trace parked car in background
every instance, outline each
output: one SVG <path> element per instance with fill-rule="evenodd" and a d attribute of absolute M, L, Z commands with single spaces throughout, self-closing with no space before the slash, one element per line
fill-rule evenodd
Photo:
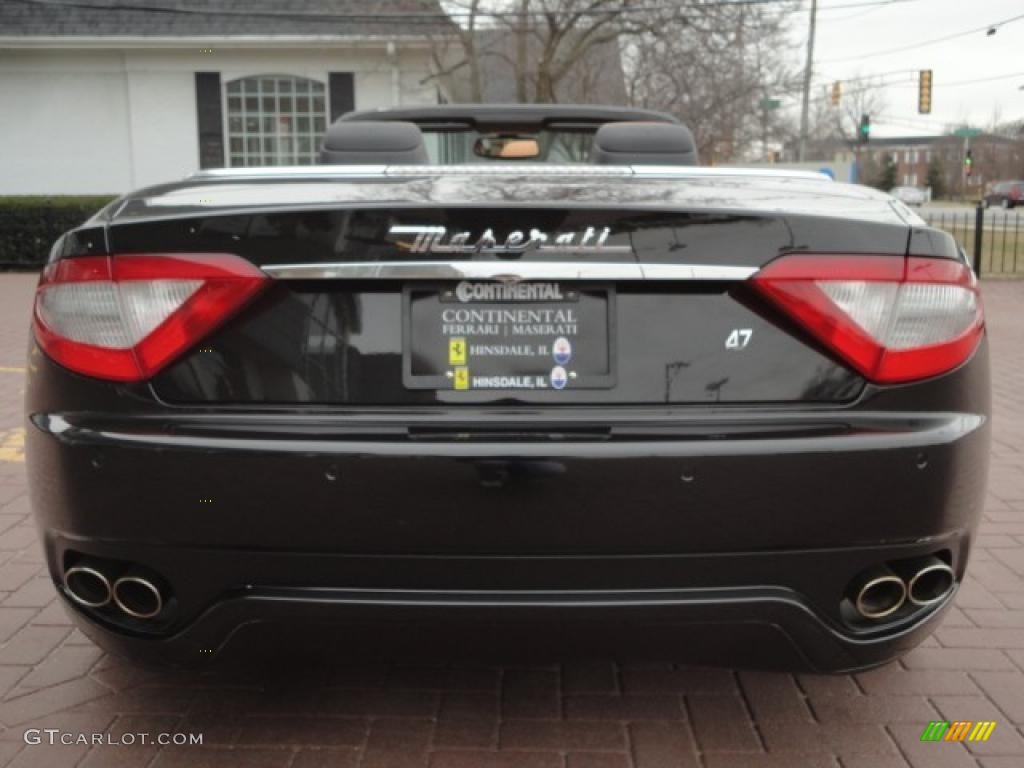
<path fill-rule="evenodd" d="M 995 184 L 984 198 L 983 203 L 985 207 L 1000 206 L 1005 209 L 1011 209 L 1020 204 L 1024 201 L 1024 181 L 1019 180 L 1015 181 L 1006 181 Z"/>
<path fill-rule="evenodd" d="M 905 204 L 912 206 L 920 206 L 927 202 L 927 195 L 924 189 L 912 186 L 898 186 L 889 191 L 891 195 Z"/>

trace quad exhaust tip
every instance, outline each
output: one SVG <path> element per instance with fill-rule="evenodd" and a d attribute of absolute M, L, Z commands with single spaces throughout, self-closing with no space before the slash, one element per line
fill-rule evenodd
<path fill-rule="evenodd" d="M 64 572 L 64 589 L 70 599 L 80 606 L 91 609 L 102 609 L 115 606 L 127 616 L 137 619 L 152 619 L 164 612 L 168 593 L 161 578 L 147 570 L 136 566 L 126 568 L 126 564 L 113 561 L 105 561 L 90 557 L 82 557 Z"/>
<path fill-rule="evenodd" d="M 864 618 L 874 620 L 883 619 L 895 613 L 906 603 L 918 608 L 933 605 L 946 599 L 952 592 L 955 586 L 955 575 L 951 565 L 934 555 L 930 555 L 876 566 L 865 571 L 853 580 L 847 594 L 857 613 Z"/>
<path fill-rule="evenodd" d="M 907 587 L 903 580 L 887 566 L 882 565 L 868 570 L 857 580 L 852 591 L 855 608 L 860 615 L 869 619 L 881 619 L 895 613 L 903 604 L 907 597 Z"/>
<path fill-rule="evenodd" d="M 919 563 L 917 568 L 907 583 L 907 592 L 909 602 L 917 606 L 925 606 L 934 604 L 941 601 L 947 597 L 953 589 L 955 581 L 954 572 L 948 564 L 936 557 L 930 556 Z"/>
<path fill-rule="evenodd" d="M 112 598 L 112 589 L 109 579 L 98 569 L 88 564 L 81 564 L 69 568 L 64 574 L 64 585 L 67 592 L 74 601 L 83 606 L 91 608 L 99 608 L 108 605 Z"/>
<path fill-rule="evenodd" d="M 135 618 L 148 619 L 157 616 L 163 608 L 163 599 L 160 589 L 150 580 L 144 576 L 132 573 L 118 578 L 114 583 L 112 589 L 112 597 L 116 605 L 126 614 Z"/>

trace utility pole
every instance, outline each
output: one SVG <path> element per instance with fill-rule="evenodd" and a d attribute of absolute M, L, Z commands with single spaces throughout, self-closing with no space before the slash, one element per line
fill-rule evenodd
<path fill-rule="evenodd" d="M 524 103 L 528 102 L 527 87 L 527 71 L 526 73 L 528 54 L 528 28 L 530 5 L 530 0 L 520 0 L 520 14 L 516 30 L 516 98 L 518 103 Z"/>
<path fill-rule="evenodd" d="M 762 126 L 762 161 L 768 161 L 768 156 L 767 142 L 768 140 L 768 111 L 765 103 L 765 99 L 762 99 L 761 106 L 762 104 L 761 116 Z"/>
<path fill-rule="evenodd" d="M 963 151 L 963 158 L 961 164 L 961 194 L 965 200 L 967 196 L 967 185 L 968 177 L 967 173 L 968 167 L 968 163 L 967 159 L 970 151 L 970 137 L 966 135 L 964 136 Z"/>
<path fill-rule="evenodd" d="M 961 193 L 966 199 L 968 182 L 970 175 L 969 171 L 974 162 L 971 153 L 970 139 L 979 136 L 983 131 L 965 126 L 954 131 L 952 135 L 963 138 L 963 155 L 961 163 Z"/>
<path fill-rule="evenodd" d="M 813 71 L 814 44 L 815 40 L 817 0 L 811 0 L 810 20 L 807 49 L 807 54 L 804 73 L 798 156 L 800 162 L 805 161 L 809 126 L 809 104 L 811 83 Z"/>

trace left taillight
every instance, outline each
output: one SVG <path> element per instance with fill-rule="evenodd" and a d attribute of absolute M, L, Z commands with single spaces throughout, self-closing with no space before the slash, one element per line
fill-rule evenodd
<path fill-rule="evenodd" d="M 123 381 L 141 381 L 149 378 L 207 335 L 254 297 L 266 285 L 267 276 L 248 261 L 231 254 L 135 254 L 68 258 L 48 265 L 36 291 L 33 327 L 38 344 L 55 361 L 72 370 L 96 378 Z"/>

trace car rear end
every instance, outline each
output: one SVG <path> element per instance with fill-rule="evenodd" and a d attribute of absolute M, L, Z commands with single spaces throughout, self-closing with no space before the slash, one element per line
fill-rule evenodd
<path fill-rule="evenodd" d="M 841 670 L 880 664 L 918 643 L 933 629 L 962 579 L 984 494 L 989 439 L 988 362 L 978 285 L 951 238 L 891 207 L 887 196 L 825 181 L 693 172 L 564 169 L 560 171 L 400 169 L 381 174 L 213 177 L 141 192 L 61 239 L 39 284 L 27 399 L 30 482 L 52 577 L 82 628 L 109 649 L 171 662 L 201 661 L 216 652 L 238 627 L 252 622 L 422 622 L 476 630 L 485 625 L 626 627 L 633 640 L 680 636 L 699 659 Z"/>

